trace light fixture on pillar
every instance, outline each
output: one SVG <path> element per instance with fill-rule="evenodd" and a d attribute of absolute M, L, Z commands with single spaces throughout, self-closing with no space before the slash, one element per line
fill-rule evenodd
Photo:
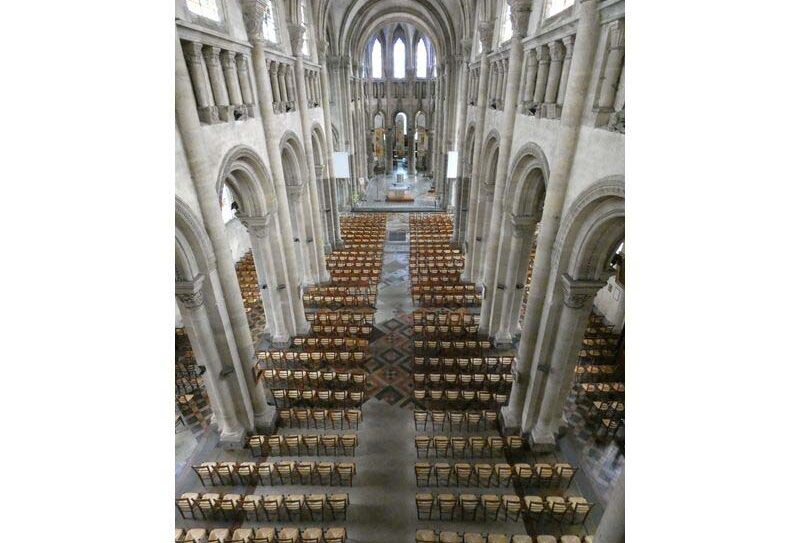
<path fill-rule="evenodd" d="M 345 152 L 333 152 L 333 162 L 334 178 L 350 178 L 349 153 Z"/>
<path fill-rule="evenodd" d="M 459 153 L 456 151 L 448 151 L 447 162 L 447 179 L 457 179 L 457 169 Z"/>

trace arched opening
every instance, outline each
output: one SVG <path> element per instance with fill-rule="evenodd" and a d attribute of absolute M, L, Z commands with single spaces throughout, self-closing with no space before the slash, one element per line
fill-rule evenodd
<path fill-rule="evenodd" d="M 373 124 L 372 153 L 374 164 L 374 173 L 379 174 L 386 172 L 386 132 L 383 112 L 377 112 L 373 119 Z"/>
<path fill-rule="evenodd" d="M 495 131 L 489 138 L 484 148 L 480 173 L 480 178 L 476 222 L 474 251 L 476 251 L 473 260 L 476 267 L 472 272 L 482 281 L 484 257 L 486 251 L 484 245 L 489 236 L 490 220 L 494 197 L 495 179 L 499 157 L 499 138 Z"/>
<path fill-rule="evenodd" d="M 373 79 L 383 79 L 383 55 L 382 46 L 379 40 L 375 39 L 373 43 L 371 55 L 371 71 Z"/>
<path fill-rule="evenodd" d="M 393 48 L 393 77 L 397 79 L 402 79 L 406 77 L 406 47 L 402 38 L 397 38 L 394 43 Z"/>
<path fill-rule="evenodd" d="M 428 134 L 426 114 L 422 111 L 418 111 L 415 116 L 413 140 L 412 139 L 413 151 L 415 154 L 415 166 L 416 172 L 427 171 L 428 167 L 427 161 L 428 153 Z"/>
<path fill-rule="evenodd" d="M 393 169 L 396 173 L 407 174 L 408 164 L 407 158 L 408 154 L 408 120 L 407 115 L 403 112 L 399 112 L 395 114 L 394 123 L 394 138 L 392 162 Z"/>
<path fill-rule="evenodd" d="M 302 271 L 303 281 L 308 284 L 315 282 L 312 267 L 313 258 L 310 253 L 313 240 L 310 212 L 311 208 L 307 191 L 307 185 L 302 181 L 309 178 L 305 166 L 305 161 L 300 158 L 304 156 L 300 142 L 294 137 L 289 137 L 281 147 L 281 159 L 287 191 L 292 227 L 292 237 L 295 257 L 297 262 L 297 269 Z"/>
<path fill-rule="evenodd" d="M 427 48 L 423 39 L 417 41 L 416 56 L 416 78 L 427 78 L 428 56 Z"/>
<path fill-rule="evenodd" d="M 577 196 L 564 216 L 553 248 L 554 264 L 549 286 L 553 294 L 549 304 L 545 308 L 537 348 L 539 360 L 550 360 L 551 368 L 543 383 L 542 391 L 535 405 L 534 440 L 551 440 L 559 425 L 566 423 L 582 451 L 580 460 L 589 470 L 602 467 L 607 476 L 593 481 L 601 494 L 609 492 L 624 466 L 625 367 L 624 360 L 624 322 L 617 329 L 606 316 L 602 298 L 608 295 L 609 280 L 623 273 L 625 225 L 623 182 L 621 178 L 610 178 L 596 183 Z M 596 450 L 600 455 L 584 454 L 590 449 Z M 624 299 L 614 300 L 621 305 Z"/>

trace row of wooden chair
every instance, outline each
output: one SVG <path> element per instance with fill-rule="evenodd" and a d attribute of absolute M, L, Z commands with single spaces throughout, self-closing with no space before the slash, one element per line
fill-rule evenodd
<path fill-rule="evenodd" d="M 578 469 L 567 463 L 536 463 L 532 466 L 527 463 L 516 463 L 512 464 L 502 463 L 490 464 L 484 463 L 472 464 L 463 462 L 453 464 L 420 462 L 415 464 L 415 471 L 417 486 L 452 486 L 454 480 L 457 486 L 471 486 L 484 487 L 503 486 L 508 487 L 512 483 L 517 483 L 524 487 L 532 486 L 543 487 L 558 487 L 564 484 L 568 489 Z"/>
<path fill-rule="evenodd" d="M 342 336 L 347 335 L 351 337 L 359 337 L 370 338 L 374 328 L 372 324 L 352 324 L 348 325 L 342 324 L 335 325 L 331 324 L 326 325 L 318 324 L 311 324 L 311 332 L 316 336 Z"/>
<path fill-rule="evenodd" d="M 503 373 L 509 373 L 513 368 L 515 361 L 515 357 L 511 356 L 482 356 L 460 357 L 414 356 L 412 360 L 413 368 L 416 373 L 424 370 L 435 371 L 433 372 L 444 370 L 449 373 L 486 373 L 486 374 L 498 372 Z M 480 348 L 476 342 L 475 349 Z M 466 341 L 464 347 L 466 350 Z"/>
<path fill-rule="evenodd" d="M 303 388 L 299 385 L 305 385 L 316 387 L 323 385 L 330 389 L 339 388 L 354 389 L 358 390 L 364 386 L 367 374 L 363 371 L 356 371 L 314 370 L 266 369 L 258 371 L 257 378 L 271 386 L 277 386 L 293 384 L 298 388 Z"/>
<path fill-rule="evenodd" d="M 267 352 L 259 352 L 257 356 L 258 364 L 265 368 L 268 362 L 280 367 L 288 368 L 294 364 L 316 366 L 316 370 L 322 362 L 336 362 L 357 364 L 367 360 L 368 351 L 358 345 L 358 339 L 348 338 L 342 350 L 311 350 L 307 348 L 303 351 L 281 350 L 275 350 Z"/>
<path fill-rule="evenodd" d="M 292 338 L 292 346 L 299 349 L 310 350 L 319 348 L 320 350 L 331 349 L 366 350 L 369 344 L 369 339 L 349 337 L 356 334 L 351 333 L 350 336 L 346 335 L 335 337 L 300 336 Z M 349 326 L 347 332 L 352 328 L 362 328 L 359 326 Z M 355 332 L 361 332 L 359 329 Z"/>
<path fill-rule="evenodd" d="M 176 528 L 175 535 L 175 543 L 347 543 L 347 534 L 345 528 L 324 528 L 311 527 L 302 529 L 295 527 L 285 527 L 279 528 L 262 526 L 255 528 L 215 528 L 208 530 L 204 528 L 193 528 L 186 530 L 182 528 Z"/>
<path fill-rule="evenodd" d="M 193 519 L 197 519 L 196 514 L 200 513 L 203 520 L 218 519 L 230 520 L 243 519 L 249 520 L 252 514 L 257 521 L 260 511 L 264 513 L 266 520 L 281 520 L 282 515 L 289 521 L 310 520 L 325 520 L 326 508 L 333 520 L 337 520 L 339 516 L 346 520 L 349 497 L 348 493 L 326 494 L 292 494 L 288 495 L 276 494 L 271 495 L 249 494 L 243 495 L 239 494 L 199 493 L 186 492 L 176 499 L 176 506 L 183 519 L 188 515 Z"/>
<path fill-rule="evenodd" d="M 460 351 L 488 351 L 492 349 L 491 340 L 487 339 L 478 340 L 474 339 L 455 339 L 451 340 L 439 339 L 414 339 L 413 344 L 415 351 L 453 351 L 454 353 Z"/>
<path fill-rule="evenodd" d="M 444 530 L 418 529 L 415 535 L 415 543 L 539 543 L 593 543 L 593 537 L 587 535 L 582 540 L 579 536 L 571 535 L 563 535 L 559 538 L 549 535 L 539 535 L 534 538 L 528 535 L 519 534 L 509 535 L 492 532 L 488 533 L 448 531 Z"/>
<path fill-rule="evenodd" d="M 464 325 L 429 325 L 415 324 L 412 329 L 414 335 L 418 338 L 437 338 L 442 336 L 454 339 L 458 338 L 473 337 L 477 338 L 478 328 L 478 324 Z"/>
<path fill-rule="evenodd" d="M 425 431 L 429 422 L 431 425 L 431 429 L 435 431 L 437 423 L 440 427 L 440 431 L 444 431 L 444 425 L 448 423 L 451 433 L 456 425 L 460 432 L 465 424 L 467 431 L 478 430 L 496 429 L 499 415 L 498 411 L 488 409 L 480 411 L 440 410 L 429 411 L 414 409 L 414 416 L 415 429 Z"/>
<path fill-rule="evenodd" d="M 307 306 L 330 307 L 337 307 L 341 306 L 348 307 L 366 307 L 364 306 L 374 307 L 376 300 L 376 294 L 364 295 L 317 295 L 303 294 L 303 301 Z"/>
<path fill-rule="evenodd" d="M 509 398 L 509 393 L 490 392 L 486 390 L 480 390 L 456 388 L 443 389 L 421 388 L 416 388 L 412 391 L 414 400 L 428 406 L 449 406 L 453 409 L 467 409 L 473 407 L 478 407 L 482 409 L 486 409 L 491 407 L 495 408 L 507 405 Z"/>
<path fill-rule="evenodd" d="M 619 420 L 624 418 L 625 410 L 624 402 L 620 401 L 593 401 L 589 407 L 587 414 L 587 418 L 592 419 L 606 419 Z"/>
<path fill-rule="evenodd" d="M 312 421 L 315 428 L 321 427 L 326 430 L 329 421 L 332 428 L 336 428 L 337 423 L 342 430 L 346 421 L 348 428 L 358 428 L 358 424 L 364 419 L 360 408 L 347 408 L 349 409 L 337 408 L 328 409 L 322 408 L 287 408 L 278 410 L 278 420 L 281 426 L 286 427 L 302 427 L 309 428 Z"/>
<path fill-rule="evenodd" d="M 579 352 L 579 360 L 585 361 L 591 363 L 599 363 L 610 362 L 612 363 L 616 360 L 617 354 L 615 350 L 610 348 L 605 348 L 601 349 L 595 348 L 590 349 L 581 349 Z"/>
<path fill-rule="evenodd" d="M 436 457 L 466 458 L 468 454 L 472 457 L 492 457 L 507 454 L 515 455 L 524 449 L 524 440 L 519 436 L 509 436 L 505 437 L 497 436 L 486 437 L 482 436 L 453 436 L 439 435 L 433 436 L 417 435 L 414 439 L 418 459 L 423 453 L 427 458 L 432 450 Z"/>
<path fill-rule="evenodd" d="M 584 382 L 606 382 L 612 380 L 613 377 L 618 374 L 619 370 L 616 365 L 606 364 L 599 365 L 597 364 L 577 364 L 575 370 L 575 381 L 579 383 Z"/>
<path fill-rule="evenodd" d="M 410 250 L 410 257 L 420 256 L 439 255 L 456 256 L 460 256 L 462 253 L 460 249 L 456 249 L 445 246 L 447 247 L 432 249 L 424 249 L 416 247 Z"/>
<path fill-rule="evenodd" d="M 522 501 L 518 495 L 474 494 L 460 494 L 444 493 L 440 494 L 418 493 L 416 499 L 418 520 L 432 520 L 435 506 L 438 520 L 476 520 L 479 512 L 483 513 L 483 520 L 498 520 L 499 513 L 503 512 L 503 520 L 518 521 L 521 514 L 538 521 L 546 518 L 560 524 L 583 524 L 594 505 L 581 496 L 566 497 L 526 495 Z"/>
<path fill-rule="evenodd" d="M 254 457 L 290 455 L 296 456 L 309 455 L 335 456 L 341 454 L 355 456 L 355 451 L 358 446 L 358 436 L 354 434 L 274 434 L 272 435 L 253 435 L 248 440 L 248 445 Z"/>
<path fill-rule="evenodd" d="M 439 324 L 462 325 L 479 324 L 480 315 L 476 314 L 458 312 L 421 310 L 415 310 L 412 315 L 414 324 Z"/>
<path fill-rule="evenodd" d="M 612 383 L 578 383 L 576 400 L 579 402 L 589 402 L 598 400 L 619 401 L 624 401 L 625 388 L 624 383 L 618 382 Z"/>
<path fill-rule="evenodd" d="M 495 391 L 509 389 L 514 381 L 514 373 L 441 373 L 435 372 L 419 373 L 415 372 L 413 375 L 413 382 L 416 387 L 435 387 L 438 385 L 457 385 L 463 388 L 485 389 Z"/>
<path fill-rule="evenodd" d="M 476 291 L 475 285 L 471 284 L 439 285 L 429 285 L 422 284 L 412 287 L 411 292 L 418 295 L 427 294 L 474 294 Z"/>
<path fill-rule="evenodd" d="M 479 295 L 469 294 L 462 295 L 458 294 L 450 294 L 446 295 L 438 294 L 412 294 L 412 299 L 415 304 L 419 306 L 432 307 L 450 307 L 479 306 L 481 303 L 481 298 Z"/>
<path fill-rule="evenodd" d="M 240 485 L 313 484 L 326 485 L 334 485 L 334 474 L 337 486 L 352 486 L 353 478 L 356 473 L 356 465 L 351 463 L 284 461 L 282 462 L 223 462 L 219 463 L 208 462 L 192 467 L 203 486 L 212 485 L 234 486 L 238 480 Z"/>
<path fill-rule="evenodd" d="M 360 312 L 344 310 L 338 311 L 330 311 L 306 312 L 306 320 L 312 323 L 316 323 L 324 325 L 339 325 L 341 324 L 348 325 L 352 324 L 357 325 L 368 324 L 372 325 L 374 322 L 374 312 Z"/>
<path fill-rule="evenodd" d="M 339 406 L 344 407 L 360 407 L 365 399 L 365 392 L 362 390 L 338 390 L 307 388 L 303 389 L 289 388 L 270 388 L 276 406 L 281 407 L 299 406 L 304 405 L 311 406 L 311 405 L 327 407 Z"/>

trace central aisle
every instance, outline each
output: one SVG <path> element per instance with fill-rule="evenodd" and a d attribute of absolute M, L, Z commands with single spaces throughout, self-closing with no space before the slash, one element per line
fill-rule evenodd
<path fill-rule="evenodd" d="M 377 377 L 377 385 L 384 388 L 363 405 L 364 421 L 359 449 L 358 501 L 362 505 L 353 508 L 351 541 L 376 543 L 413 541 L 417 523 L 415 503 L 416 484 L 413 469 L 415 457 L 413 417 L 404 392 L 411 389 L 411 375 L 398 365 L 410 362 L 404 355 L 406 344 L 399 330 L 400 323 L 409 320 L 413 307 L 411 299 L 409 275 L 408 214 L 393 214 L 388 216 L 382 275 L 377 295 L 375 319 L 376 331 L 381 331 L 371 344 L 375 367 L 370 369 Z M 406 232 L 405 241 L 399 241 L 399 232 Z"/>

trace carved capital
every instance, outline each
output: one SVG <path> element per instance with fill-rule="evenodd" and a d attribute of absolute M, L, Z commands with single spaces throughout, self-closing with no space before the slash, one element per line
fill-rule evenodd
<path fill-rule="evenodd" d="M 178 300 L 182 307 L 192 310 L 196 309 L 202 306 L 204 302 L 202 291 L 202 287 L 205 276 L 199 273 L 193 280 L 176 280 L 175 287 L 175 293 Z"/>
<path fill-rule="evenodd" d="M 202 53 L 208 64 L 212 66 L 219 66 L 219 60 L 220 48 L 206 45 L 207 46 L 203 46 Z"/>
<path fill-rule="evenodd" d="M 187 62 L 196 64 L 202 62 L 202 44 L 198 42 L 188 41 L 183 41 L 182 44 L 184 52 L 185 57 Z"/>
<path fill-rule="evenodd" d="M 549 47 L 546 45 L 539 45 L 536 49 L 537 57 L 540 63 L 545 63 L 549 62 L 550 58 L 549 53 Z"/>
<path fill-rule="evenodd" d="M 531 0 L 508 0 L 511 11 L 512 37 L 521 39 L 527 34 L 528 24 L 531 11 Z"/>
<path fill-rule="evenodd" d="M 564 54 L 564 49 L 559 41 L 553 41 L 548 44 L 549 54 L 552 61 L 559 61 L 563 60 Z"/>
<path fill-rule="evenodd" d="M 321 179 L 323 177 L 325 170 L 325 165 L 323 164 L 318 164 L 320 165 L 315 165 L 315 171 L 317 179 Z"/>
<path fill-rule="evenodd" d="M 253 45 L 264 40 L 263 33 L 263 22 L 266 5 L 266 0 L 240 0 L 242 8 L 242 12 L 244 20 L 245 28 L 248 37 Z"/>
<path fill-rule="evenodd" d="M 485 21 L 478 24 L 479 39 L 481 43 L 483 54 L 487 53 L 491 48 L 494 26 L 492 22 L 488 21 Z"/>
<path fill-rule="evenodd" d="M 256 236 L 257 238 L 262 239 L 266 237 L 268 233 L 268 227 L 270 216 L 269 214 L 262 216 L 248 216 L 237 213 L 237 217 L 242 223 L 248 231 L 250 233 Z"/>
<path fill-rule="evenodd" d="M 304 34 L 306 30 L 304 26 L 290 23 L 287 26 L 290 38 L 290 42 L 293 55 L 298 56 L 302 54 L 302 47 Z"/>
<path fill-rule="evenodd" d="M 240 72 L 246 71 L 248 68 L 247 57 L 241 53 L 236 53 L 235 60 L 237 68 Z"/>
<path fill-rule="evenodd" d="M 574 309 L 582 308 L 587 302 L 593 299 L 599 289 L 605 285 L 604 281 L 584 280 L 577 280 L 572 278 L 567 274 L 562 274 L 561 279 L 561 285 L 564 296 L 564 304 L 568 307 Z"/>
<path fill-rule="evenodd" d="M 223 50 L 220 55 L 222 66 L 227 69 L 231 69 L 235 67 L 235 61 L 236 53 L 232 51 L 228 50 Z"/>
<path fill-rule="evenodd" d="M 317 45 L 318 60 L 321 65 L 325 61 L 327 53 L 329 46 L 326 40 L 318 40 L 316 45 Z"/>
<path fill-rule="evenodd" d="M 568 36 L 561 39 L 562 43 L 565 49 L 565 58 L 571 58 L 572 56 L 575 36 Z"/>

